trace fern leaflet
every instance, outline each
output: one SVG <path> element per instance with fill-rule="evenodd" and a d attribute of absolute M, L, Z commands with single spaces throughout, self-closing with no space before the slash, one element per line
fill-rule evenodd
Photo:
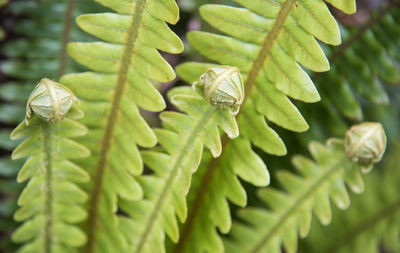
<path fill-rule="evenodd" d="M 175 214 L 179 217 L 180 221 L 184 221 L 187 213 L 186 196 L 190 186 L 192 173 L 196 171 L 201 159 L 204 145 L 210 150 L 214 157 L 220 156 L 222 148 L 218 126 L 226 132 L 231 139 L 239 135 L 238 127 L 233 114 L 228 107 L 209 104 L 201 95 L 189 87 L 181 87 L 171 90 L 169 94 L 171 102 L 180 110 L 186 113 L 170 112 L 162 112 L 161 117 L 164 128 L 154 130 L 164 151 L 142 151 L 142 156 L 146 165 L 154 171 L 154 175 L 143 176 L 139 179 L 144 189 L 145 199 L 137 202 L 122 201 L 121 208 L 133 218 L 133 222 L 126 225 L 130 226 L 130 235 L 132 239 L 132 252 L 165 252 L 164 246 L 165 232 L 175 243 L 179 236 L 178 225 Z M 233 68 L 213 68 L 222 71 L 215 77 L 215 82 L 221 82 L 226 78 L 230 79 L 235 77 L 225 75 Z"/>
<path fill-rule="evenodd" d="M 400 233 L 400 200 L 398 196 L 399 188 L 399 177 L 394 177 L 392 173 L 398 169 L 398 159 L 397 152 L 395 151 L 388 157 L 384 166 L 380 166 L 378 171 L 372 173 L 366 177 L 366 184 L 368 186 L 364 194 L 360 196 L 351 196 L 352 200 L 352 204 L 350 208 L 342 213 L 334 208 L 332 225 L 323 229 L 317 224 L 312 224 L 310 234 L 305 241 L 306 251 L 311 253 L 316 252 L 322 253 L 331 252 L 379 252 L 382 247 L 390 252 L 397 252 L 400 248 L 398 237 Z M 329 239 L 321 240 L 322 237 L 326 238 L 329 232 Z"/>
<path fill-rule="evenodd" d="M 1 83 L 0 92 L 1 103 L 0 108 L 0 122 L 14 128 L 23 118 L 25 113 L 25 103 L 33 87 L 32 83 L 37 83 L 43 75 L 56 78 L 66 71 L 77 68 L 77 64 L 73 65 L 70 60 L 62 56 L 70 35 L 75 38 L 78 34 L 82 39 L 89 37 L 78 33 L 70 23 L 74 14 L 79 13 L 82 8 L 93 8 L 93 4 L 87 0 L 78 2 L 74 6 L 74 0 L 67 1 L 52 1 L 47 3 L 35 1 L 23 2 L 9 2 L 8 9 L 2 10 L 2 15 L 11 15 L 19 16 L 19 21 L 15 23 L 16 39 L 7 40 L 2 46 L 0 55 L 6 59 L 2 61 L 0 68 L 2 73 L 6 74 L 8 81 Z M 6 186 L 0 191 L 5 194 L 5 188 L 9 197 L 0 204 L 4 206 L 2 218 L 9 217 L 10 220 L 17 207 L 17 197 L 24 186 L 17 183 L 15 178 L 24 161 L 20 160 L 12 161 L 8 155 L 0 157 L 0 173 L 4 177 L 0 184 Z M 13 150 L 20 141 L 9 139 L 12 129 L 5 128 L 0 130 L 0 148 L 7 152 Z M 7 236 L 3 236 L 5 240 L 0 242 L 0 251 L 9 252 L 14 252 L 16 247 Z M 9 230 L 13 230 L 17 225 L 9 221 L 5 226 L 1 226 L 0 231 L 10 234 Z"/>
<path fill-rule="evenodd" d="M 259 165 L 260 158 L 250 149 L 250 142 L 269 154 L 286 155 L 286 148 L 276 132 L 266 124 L 265 119 L 292 131 L 302 132 L 308 129 L 307 123 L 288 97 L 307 102 L 315 102 L 319 100 L 319 95 L 310 78 L 300 65 L 318 72 L 329 70 L 329 63 L 316 39 L 329 44 L 338 45 L 341 41 L 338 25 L 322 0 L 253 1 L 237 0 L 237 2 L 246 8 L 241 8 L 218 5 L 205 5 L 200 8 L 200 15 L 211 25 L 227 35 L 221 35 L 197 31 L 188 33 L 188 39 L 191 45 L 204 56 L 219 63 L 232 65 L 238 67 L 245 78 L 246 99 L 238 116 L 239 127 L 245 138 L 230 141 L 226 138 L 224 153 L 220 158 L 207 161 L 208 167 L 198 188 L 191 189 L 197 197 L 193 203 L 188 220 L 182 231 L 182 239 L 175 248 L 175 252 L 195 250 L 199 251 L 223 252 L 222 242 L 215 230 L 217 226 L 224 233 L 229 232 L 230 224 L 229 213 L 226 208 L 226 193 L 218 197 L 218 204 L 209 202 L 207 209 L 203 204 L 223 187 L 228 189 L 229 183 L 221 180 L 221 175 L 228 174 L 230 179 L 236 179 L 236 174 L 260 186 L 268 185 L 268 178 L 252 181 L 251 175 L 253 168 L 245 164 L 258 164 L 255 174 L 261 175 L 266 165 Z M 187 81 L 193 79 L 207 67 L 209 63 L 185 63 L 177 67 L 178 74 Z M 226 165 L 229 159 L 228 150 L 236 150 L 229 145 L 239 146 L 252 155 L 243 163 Z M 335 5 L 347 12 L 355 12 L 355 1 L 345 2 L 334 2 Z M 205 242 L 196 249 L 196 238 L 201 234 Z M 242 186 L 232 183 L 237 193 L 241 192 Z M 228 215 L 228 221 L 214 218 Z M 244 205 L 242 196 L 238 194 L 237 198 L 242 200 L 239 205 Z M 224 173 L 217 170 L 226 169 Z"/>
<path fill-rule="evenodd" d="M 165 106 L 163 98 L 154 87 L 150 80 L 165 82 L 175 78 L 175 73 L 159 53 L 157 49 L 172 53 L 180 53 L 183 49 L 182 41 L 169 29 L 165 22 L 176 23 L 178 19 L 178 8 L 175 2 L 171 0 L 138 1 L 116 0 L 97 0 L 102 4 L 118 13 L 86 14 L 77 18 L 78 25 L 87 32 L 105 41 L 89 43 L 76 42 L 68 45 L 69 54 L 79 63 L 90 68 L 93 72 L 66 75 L 60 81 L 71 88 L 82 101 L 82 108 L 87 116 L 80 121 L 89 128 L 89 134 L 79 140 L 93 152 L 91 158 L 81 163 L 93 176 L 94 180 L 90 187 L 91 195 L 89 210 L 87 252 L 109 252 L 113 250 L 124 253 L 129 244 L 118 228 L 118 220 L 115 214 L 117 207 L 117 196 L 129 200 L 140 200 L 143 196 L 143 191 L 136 177 L 142 174 L 143 162 L 137 146 L 152 147 L 157 143 L 156 136 L 141 116 L 138 107 L 152 111 L 161 111 Z"/>
<path fill-rule="evenodd" d="M 363 192 L 364 184 L 360 172 L 360 168 L 357 164 L 350 162 L 344 153 L 343 140 L 332 140 L 325 146 L 317 142 L 311 143 L 309 148 L 315 162 L 302 156 L 295 156 L 292 161 L 295 166 L 302 176 L 283 171 L 278 172 L 277 177 L 286 192 L 270 188 L 260 190 L 257 195 L 269 206 L 269 210 L 249 207 L 240 211 L 238 216 L 244 221 L 234 223 L 231 232 L 224 242 L 228 252 L 281 252 L 282 242 L 287 252 L 297 252 L 297 236 L 305 237 L 309 232 L 313 211 L 323 225 L 330 223 L 332 216 L 329 198 L 342 210 L 350 205 L 349 196 L 344 183 L 348 184 L 351 190 L 357 193 Z"/>
<path fill-rule="evenodd" d="M 331 53 L 330 60 L 335 62 L 330 72 L 319 76 L 314 80 L 324 85 L 320 85 L 320 91 L 338 110 L 342 114 L 347 118 L 354 120 L 362 120 L 363 114 L 360 103 L 357 99 L 351 88 L 353 88 L 359 94 L 363 96 L 373 103 L 384 105 L 389 103 L 389 98 L 382 84 L 386 83 L 392 84 L 400 82 L 400 73 L 396 65 L 400 60 L 397 38 L 400 36 L 399 21 L 394 18 L 400 14 L 398 6 L 400 5 L 400 1 L 394 1 L 377 13 L 359 29 L 341 28 L 345 38 L 345 41 L 339 49 Z"/>

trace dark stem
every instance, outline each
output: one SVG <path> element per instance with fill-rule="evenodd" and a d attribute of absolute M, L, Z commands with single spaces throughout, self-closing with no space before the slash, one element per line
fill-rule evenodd
<path fill-rule="evenodd" d="M 281 7 L 280 11 L 277 16 L 271 31 L 266 36 L 259 52 L 246 79 L 245 86 L 245 92 L 246 96 L 242 106 L 242 108 L 245 106 L 247 99 L 252 93 L 256 79 L 266 60 L 270 54 L 273 46 L 281 30 L 288 15 L 296 0 L 286 0 Z M 204 200 L 206 192 L 207 192 L 215 172 L 220 167 L 218 166 L 223 155 L 223 153 L 217 158 L 213 158 L 209 165 L 203 178 L 195 198 L 193 206 L 189 213 L 187 221 L 185 223 L 181 233 L 181 238 L 174 250 L 175 253 L 179 253 L 183 250 L 188 238 L 192 232 L 194 221 L 196 218 Z M 226 145 L 228 145 L 230 141 L 229 137 L 225 133 L 222 139 L 222 152 L 224 152 Z M 242 111 L 241 109 L 235 119 L 240 117 Z"/>
<path fill-rule="evenodd" d="M 69 41 L 70 34 L 73 18 L 73 12 L 75 1 L 76 0 L 68 0 L 67 7 L 67 9 L 64 21 L 64 28 L 62 38 L 62 43 L 60 55 L 59 67 L 58 71 L 57 78 L 58 80 L 65 72 L 67 60 L 67 45 Z"/>
<path fill-rule="evenodd" d="M 145 8 L 146 0 L 137 0 L 136 6 L 131 24 L 127 32 L 128 36 L 128 40 L 122 57 L 121 64 L 118 75 L 118 78 L 112 102 L 111 110 L 107 122 L 103 139 L 102 138 L 101 151 L 99 161 L 94 171 L 94 189 L 90 200 L 88 224 L 88 241 L 86 247 L 86 252 L 90 253 L 94 251 L 96 224 L 98 216 L 98 209 L 102 186 L 102 181 L 105 169 L 108 152 L 111 145 L 111 141 L 113 133 L 114 126 L 117 121 L 117 117 L 120 107 L 120 103 L 124 90 L 127 79 L 127 76 L 132 57 L 134 53 L 134 49 L 142 16 Z"/>
<path fill-rule="evenodd" d="M 52 141 L 51 126 L 45 121 L 41 119 L 42 133 L 42 145 L 43 159 L 45 178 L 44 190 L 45 192 L 45 204 L 44 208 L 45 220 L 45 229 L 44 233 L 45 253 L 51 253 L 52 243 L 52 218 L 53 214 L 52 205 L 53 198 L 52 187 Z"/>
<path fill-rule="evenodd" d="M 212 118 L 217 109 L 218 108 L 214 106 L 210 106 L 208 110 L 204 114 L 193 130 L 193 131 L 186 140 L 184 145 L 175 161 L 172 169 L 163 187 L 160 195 L 158 196 L 156 204 L 150 216 L 147 220 L 146 228 L 141 238 L 140 237 L 140 242 L 135 252 L 140 253 L 145 244 L 147 238 L 150 234 L 159 213 L 162 212 L 162 206 L 165 200 L 167 199 L 166 196 L 173 186 L 170 184 L 173 184 L 176 178 L 184 158 L 187 154 L 187 150 L 193 145 L 196 139 L 206 125 L 208 121 Z"/>

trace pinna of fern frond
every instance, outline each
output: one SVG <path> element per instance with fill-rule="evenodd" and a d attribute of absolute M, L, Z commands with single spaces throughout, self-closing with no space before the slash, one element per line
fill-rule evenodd
<path fill-rule="evenodd" d="M 200 14 L 205 21 L 223 34 L 198 31 L 190 31 L 187 36 L 190 45 L 201 54 L 214 62 L 235 66 L 240 69 L 245 81 L 246 99 L 243 105 L 238 122 L 242 138 L 227 143 L 220 159 L 209 160 L 207 171 L 203 179 L 203 184 L 196 190 L 198 195 L 203 194 L 210 197 L 219 190 L 220 185 L 216 183 L 205 183 L 220 178 L 223 173 L 217 171 L 226 169 L 232 178 L 247 168 L 242 166 L 234 173 L 225 166 L 223 160 L 229 160 L 229 155 L 225 150 L 232 150 L 236 141 L 241 148 L 253 144 L 268 153 L 276 155 L 286 155 L 286 147 L 276 132 L 267 124 L 267 120 L 292 131 L 303 132 L 308 129 L 308 124 L 289 97 L 304 102 L 317 102 L 320 98 L 319 94 L 304 67 L 317 72 L 329 71 L 329 62 L 317 40 L 328 44 L 337 45 L 341 43 L 340 29 L 323 0 L 279 0 L 275 1 L 263 0 L 257 1 L 235 0 L 241 7 L 234 7 L 212 4 L 203 5 L 200 9 Z M 218 203 L 210 204 L 200 199 L 197 207 L 193 208 L 193 223 L 198 224 L 197 228 L 187 230 L 191 233 L 186 252 L 223 252 L 224 248 L 216 228 L 225 234 L 230 228 L 230 217 L 219 218 L 229 213 L 229 207 L 226 202 L 226 193 L 218 195 Z M 198 63 L 190 62 L 177 66 L 177 74 L 187 81 L 194 81 L 211 63 Z M 355 12 L 355 0 L 344 2 L 335 0 L 333 4 L 347 12 Z M 262 171 L 266 180 L 265 166 L 258 166 L 258 172 Z M 197 240 L 200 236 L 206 242 L 198 247 Z M 182 250 L 184 242 L 179 242 L 175 252 Z M 243 196 L 239 189 L 237 196 L 241 197 L 239 204 L 243 205 Z M 259 187 L 265 180 L 255 181 Z M 256 155 L 252 161 L 257 162 Z"/>
<path fill-rule="evenodd" d="M 78 164 L 88 169 L 93 175 L 93 179 L 88 185 L 90 196 L 89 213 L 87 229 L 88 233 L 88 240 L 85 250 L 91 253 L 116 251 L 126 252 L 130 235 L 126 239 L 119 229 L 117 213 L 119 198 L 131 201 L 137 201 L 143 198 L 144 192 L 137 178 L 143 173 L 143 161 L 139 147 L 150 148 L 157 144 L 157 136 L 142 116 L 139 108 L 155 112 L 162 111 L 166 106 L 163 98 L 152 82 L 166 82 L 175 79 L 175 72 L 169 64 L 162 56 L 159 50 L 175 54 L 183 51 L 183 44 L 180 39 L 169 27 L 166 23 L 175 24 L 179 18 L 178 4 L 173 0 L 139 0 L 135 1 L 119 0 L 95 0 L 110 10 L 106 13 L 86 14 L 77 17 L 78 27 L 101 40 L 94 42 L 74 42 L 68 44 L 68 52 L 77 62 L 89 68 L 88 72 L 71 74 L 63 76 L 60 82 L 70 88 L 81 101 L 81 107 L 86 116 L 80 122 L 88 127 L 89 133 L 78 140 L 91 150 L 92 156 Z"/>
<path fill-rule="evenodd" d="M 348 131 L 345 141 L 338 139 L 329 139 L 326 145 L 316 142 L 311 142 L 309 148 L 314 161 L 298 154 L 291 161 L 302 176 L 286 171 L 279 171 L 277 175 L 278 181 L 282 184 L 284 191 L 272 188 L 260 189 L 258 193 L 259 198 L 270 208 L 266 209 L 251 207 L 240 210 L 238 214 L 242 221 L 234 223 L 231 232 L 224 241 L 226 252 L 267 252 L 276 253 L 281 252 L 281 244 L 289 253 L 296 252 L 298 237 L 304 238 L 309 232 L 313 212 L 322 224 L 326 225 L 330 223 L 332 218 L 330 199 L 340 209 L 349 208 L 350 200 L 346 186 L 356 193 L 361 193 L 365 190 L 361 173 L 369 172 L 362 169 L 366 166 L 379 161 L 385 151 L 386 139 L 382 124 L 369 122 L 356 125 Z M 370 155 L 375 156 L 370 159 Z M 354 159 L 355 155 L 359 158 Z"/>
<path fill-rule="evenodd" d="M 350 195 L 351 199 L 351 206 L 344 212 L 341 210 L 333 209 L 332 218 L 332 223 L 328 226 L 323 226 L 313 222 L 311 227 L 310 234 L 302 241 L 301 248 L 302 251 L 312 253 L 342 253 L 365 252 L 378 253 L 383 249 L 388 252 L 398 252 L 400 245 L 399 239 L 400 231 L 400 197 L 398 193 L 400 188 L 400 178 L 392 175 L 399 170 L 398 159 L 399 152 L 395 150 L 385 157 L 385 163 L 379 165 L 379 169 L 368 174 L 365 178 L 366 190 L 361 196 L 355 195 Z"/>
<path fill-rule="evenodd" d="M 20 183 L 29 180 L 26 186 L 19 197 L 18 202 L 19 208 L 14 215 L 15 220 L 25 222 L 13 233 L 12 240 L 19 243 L 25 243 L 17 252 L 70 252 L 85 243 L 86 237 L 84 233 L 76 224 L 86 219 L 87 214 L 83 206 L 87 199 L 87 195 L 77 184 L 89 181 L 89 176 L 86 171 L 69 160 L 89 157 L 89 150 L 71 139 L 87 133 L 87 128 L 73 120 L 82 116 L 75 97 L 69 89 L 48 79 L 42 79 L 32 93 L 27 104 L 27 120 L 19 124 L 10 137 L 16 139 L 24 138 L 24 141 L 12 152 L 12 159 L 28 158 L 19 172 L 17 179 Z"/>
<path fill-rule="evenodd" d="M 152 252 L 156 249 L 164 253 L 165 232 L 174 242 L 178 240 L 179 232 L 176 214 L 183 223 L 187 216 L 186 197 L 190 187 L 192 174 L 197 170 L 202 156 L 203 146 L 207 147 L 215 158 L 221 154 L 222 148 L 220 137 L 220 128 L 232 139 L 239 135 L 238 127 L 235 118 L 235 114 L 243 100 L 244 92 L 241 76 L 237 68 L 226 66 L 217 66 L 207 70 L 199 81 L 193 87 L 178 87 L 170 91 L 168 95 L 171 101 L 181 112 L 164 112 L 160 115 L 164 129 L 154 129 L 158 140 L 162 147 L 162 151 L 146 150 L 141 152 L 144 162 L 154 173 L 153 175 L 145 175 L 138 178 L 144 190 L 144 201 L 121 201 L 121 209 L 133 218 L 131 240 L 133 252 Z"/>
<path fill-rule="evenodd" d="M 188 41 L 199 53 L 216 62 L 238 67 L 244 77 L 246 85 L 255 88 L 244 87 L 249 90 L 248 101 L 253 101 L 251 109 L 268 120 L 284 128 L 298 132 L 302 132 L 308 129 L 308 125 L 295 105 L 290 101 L 288 97 L 307 102 L 315 102 L 321 99 L 311 79 L 301 65 L 313 71 L 320 72 L 329 70 L 329 62 L 317 40 L 334 45 L 340 44 L 341 40 L 339 27 L 323 0 L 313 1 L 307 0 L 295 1 L 287 1 L 283 0 L 273 1 L 254 1 L 236 0 L 243 8 L 211 4 L 200 6 L 200 14 L 205 21 L 223 33 L 223 35 L 206 32 L 194 31 L 188 33 Z M 334 5 L 348 13 L 355 11 L 355 1 L 329 1 Z M 187 77 L 192 72 L 191 68 L 196 64 L 199 69 L 201 64 L 210 65 L 207 63 L 185 63 L 177 67 L 178 72 Z M 266 152 L 281 155 L 286 153 L 284 146 L 268 147 L 258 141 L 254 141 Z M 282 142 L 275 132 L 271 129 L 263 134 L 264 139 L 274 139 L 274 143 Z M 251 83 L 247 83 L 248 75 L 252 74 L 257 66 L 261 67 L 255 76 L 251 76 Z M 264 59 L 260 56 L 263 52 L 268 52 Z M 246 102 L 243 109 L 247 107 Z"/>
<path fill-rule="evenodd" d="M 322 96 L 327 97 L 343 116 L 352 120 L 362 121 L 363 117 L 363 110 L 361 106 L 361 102 L 356 94 L 363 96 L 371 102 L 378 105 L 385 105 L 389 104 L 389 97 L 384 84 L 394 84 L 400 82 L 400 73 L 396 64 L 400 61 L 400 51 L 398 48 L 400 33 L 400 20 L 395 17 L 400 15 L 399 7 L 400 2 L 393 1 L 376 12 L 372 14 L 370 19 L 363 24 L 359 29 L 351 29 L 345 27 L 341 27 L 341 32 L 343 36 L 344 40 L 343 46 L 336 49 L 326 48 L 331 50 L 330 59 L 332 67 L 329 72 L 319 76 L 318 82 L 324 85 L 319 86 L 323 94 Z M 367 26 L 372 28 L 365 29 Z"/>

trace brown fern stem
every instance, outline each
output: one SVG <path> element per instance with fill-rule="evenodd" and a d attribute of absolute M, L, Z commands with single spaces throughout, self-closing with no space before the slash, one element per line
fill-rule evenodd
<path fill-rule="evenodd" d="M 71 29 L 73 18 L 73 12 L 75 1 L 76 0 L 68 0 L 66 14 L 64 20 L 64 28 L 62 38 L 62 44 L 60 54 L 59 67 L 57 77 L 58 80 L 65 72 L 67 59 L 67 46 L 70 36 Z"/>
<path fill-rule="evenodd" d="M 286 0 L 282 5 L 271 30 L 267 35 L 255 60 L 245 82 L 245 92 L 246 96 L 242 106 L 242 108 L 245 106 L 247 99 L 254 89 L 256 79 L 266 60 L 270 54 L 273 46 L 278 36 L 291 9 L 297 0 Z M 192 232 L 194 222 L 202 205 L 215 172 L 219 168 L 219 164 L 223 156 L 223 152 L 218 158 L 213 158 L 208 167 L 196 194 L 196 197 L 193 203 L 192 208 L 189 213 L 186 221 L 182 230 L 180 239 L 174 250 L 175 253 L 182 252 L 189 237 Z M 222 138 L 222 153 L 230 142 L 230 138 L 225 134 Z M 235 118 L 239 119 L 242 109 Z"/>
<path fill-rule="evenodd" d="M 128 40 L 122 57 L 121 64 L 118 75 L 118 79 L 113 98 L 110 113 L 108 117 L 104 135 L 102 141 L 99 161 L 94 171 L 94 186 L 90 200 L 88 224 L 88 241 L 86 247 L 86 252 L 90 253 L 94 251 L 94 247 L 96 239 L 95 236 L 96 224 L 98 217 L 98 209 L 102 188 L 102 182 L 105 171 L 106 161 L 110 147 L 115 123 L 117 122 L 117 117 L 120 106 L 120 102 L 126 85 L 128 71 L 134 51 L 135 44 L 138 34 L 139 27 L 145 7 L 146 0 L 137 0 L 132 22 L 127 32 L 128 36 Z"/>

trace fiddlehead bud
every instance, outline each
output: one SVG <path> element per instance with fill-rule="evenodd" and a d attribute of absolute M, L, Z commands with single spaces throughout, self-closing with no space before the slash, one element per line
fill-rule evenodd
<path fill-rule="evenodd" d="M 345 139 L 345 153 L 348 158 L 353 162 L 359 163 L 362 167 L 362 172 L 366 173 L 372 169 L 372 165 L 377 162 L 381 160 L 386 148 L 386 136 L 383 128 L 380 123 L 366 122 L 353 126 L 347 131 Z"/>
<path fill-rule="evenodd" d="M 193 84 L 203 94 L 205 98 L 211 105 L 216 106 L 228 108 L 232 114 L 237 114 L 244 99 L 244 87 L 242 78 L 239 69 L 235 67 L 227 66 L 219 66 L 210 68 L 201 76 L 199 81 Z"/>
<path fill-rule="evenodd" d="M 43 78 L 37 85 L 31 94 L 28 100 L 26 108 L 26 114 L 25 121 L 28 126 L 31 118 L 35 115 L 41 119 L 51 123 L 57 122 L 63 119 L 66 114 L 78 101 L 74 94 L 66 87 L 47 78 Z"/>

